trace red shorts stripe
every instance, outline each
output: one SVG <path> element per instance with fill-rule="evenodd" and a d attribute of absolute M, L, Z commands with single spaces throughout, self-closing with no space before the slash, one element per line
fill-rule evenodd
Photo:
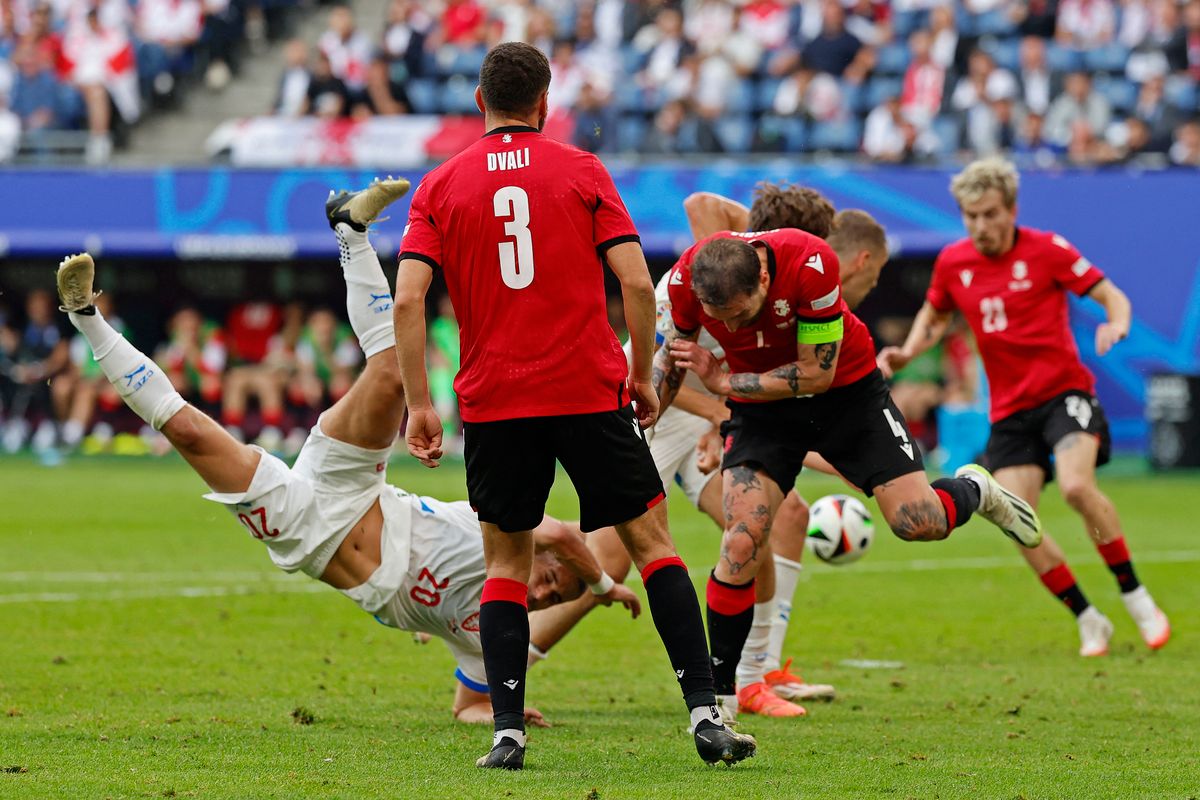
<path fill-rule="evenodd" d="M 641 574 L 643 585 L 647 582 L 652 575 L 661 569 L 671 566 L 677 566 L 686 570 L 686 566 L 682 560 L 677 556 L 672 556 L 653 561 L 649 563 L 642 569 Z"/>
<path fill-rule="evenodd" d="M 737 586 L 723 583 L 710 576 L 707 586 L 706 599 L 708 607 L 717 613 L 728 616 L 740 614 L 750 609 L 754 604 L 755 600 L 754 581 L 744 585 Z"/>
<path fill-rule="evenodd" d="M 1058 595 L 1068 590 L 1076 584 L 1076 580 L 1068 566 L 1064 563 L 1057 566 L 1039 576 L 1040 579 L 1047 589 L 1053 594 Z"/>
<path fill-rule="evenodd" d="M 491 602 L 509 602 L 516 603 L 526 608 L 528 607 L 528 588 L 526 584 L 515 580 L 504 578 L 490 578 L 485 581 L 481 597 L 481 604 Z"/>
<path fill-rule="evenodd" d="M 1097 549 L 1107 565 L 1112 566 L 1130 561 L 1130 555 L 1124 537 L 1120 537 L 1108 543 L 1097 545 Z"/>
<path fill-rule="evenodd" d="M 658 495 L 646 504 L 647 510 L 652 509 L 665 499 L 665 493 L 661 491 Z"/>
<path fill-rule="evenodd" d="M 935 488 L 934 490 L 942 504 L 945 510 L 947 521 L 947 531 L 952 530 L 956 527 L 957 517 L 957 511 L 953 500 L 949 493 L 941 489 Z"/>

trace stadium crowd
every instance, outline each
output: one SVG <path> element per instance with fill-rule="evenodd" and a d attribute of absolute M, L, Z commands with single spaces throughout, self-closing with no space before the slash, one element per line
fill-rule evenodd
<path fill-rule="evenodd" d="M 296 0 L 0 0 L 0 164 L 24 149 L 34 158 L 51 151 L 56 131 L 87 131 L 85 154 L 88 163 L 106 162 L 117 139 L 142 116 L 144 109 L 176 103 L 194 77 L 201 76 L 211 89 L 223 89 L 237 70 L 242 45 L 284 36 L 286 19 Z"/>
<path fill-rule="evenodd" d="M 918 162 L 956 155 L 1004 152 L 1031 165 L 1118 163 L 1140 158 L 1200 166 L 1197 83 L 1200 79 L 1200 0 L 971 0 L 955 4 L 936 0 L 642 0 L 447 0 L 439 2 L 391 1 L 382 25 L 359 25 L 348 8 L 336 8 L 316 45 L 291 41 L 274 111 L 280 115 L 473 114 L 475 78 L 487 48 L 501 41 L 533 42 L 552 63 L 551 107 L 566 114 L 575 144 L 593 151 L 656 154 L 833 151 L 885 162 Z"/>
<path fill-rule="evenodd" d="M 180 306 L 167 320 L 161 341 L 141 342 L 165 370 L 181 395 L 222 422 L 240 440 L 252 439 L 270 451 L 295 455 L 319 413 L 346 393 L 362 366 L 362 355 L 341 309 L 247 301 L 230 308 L 223 319 L 208 318 L 193 306 Z M 50 292 L 36 289 L 27 295 L 20 315 L 0 306 L 0 451 L 12 454 L 27 447 L 40 454 L 67 452 L 137 454 L 167 450 L 165 441 L 130 412 L 101 373 L 82 337 L 63 325 Z M 458 368 L 458 329 L 450 305 L 444 302 L 430 322 L 428 359 L 434 396 L 451 435 L 455 432 L 456 404 L 452 383 Z M 131 336 L 111 292 L 97 299 L 99 309 L 116 329 Z"/>

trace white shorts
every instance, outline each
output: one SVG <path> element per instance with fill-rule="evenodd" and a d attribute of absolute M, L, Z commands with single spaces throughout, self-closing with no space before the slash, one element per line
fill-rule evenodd
<path fill-rule="evenodd" d="M 225 505 L 253 537 L 264 542 L 274 563 L 286 572 L 300 571 L 317 579 L 352 527 L 361 519 L 380 496 L 385 486 L 387 460 L 391 449 L 369 450 L 332 439 L 323 433 L 318 419 L 291 470 L 280 459 L 258 448 L 262 458 L 248 489 L 241 493 L 208 493 L 205 498 Z"/>
<path fill-rule="evenodd" d="M 648 441 L 653 459 L 665 488 L 673 482 L 678 484 L 693 505 L 698 506 L 700 494 L 711 479 L 720 475 L 718 470 L 705 475 L 699 467 L 696 447 L 700 440 L 712 427 L 712 422 L 676 408 L 668 408 L 648 432 Z"/>

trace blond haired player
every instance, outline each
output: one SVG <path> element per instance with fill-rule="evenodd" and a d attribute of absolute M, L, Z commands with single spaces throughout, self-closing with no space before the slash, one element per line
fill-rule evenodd
<path fill-rule="evenodd" d="M 407 180 L 385 180 L 356 193 L 331 196 L 325 210 L 339 241 L 350 322 L 366 357 L 366 367 L 349 392 L 318 419 L 292 468 L 258 447 L 239 443 L 213 420 L 183 400 L 161 368 L 117 333 L 94 307 L 94 262 L 87 253 L 65 259 L 57 271 L 61 308 L 87 340 L 101 369 L 133 412 L 162 433 L 212 490 L 203 497 L 225 506 L 250 535 L 264 543 L 274 564 L 287 572 L 299 571 L 334 587 L 385 625 L 441 637 L 457 659 L 455 717 L 471 723 L 492 720 L 478 627 L 480 595 L 485 577 L 483 546 L 478 521 L 468 504 L 412 495 L 386 483 L 386 465 L 405 408 L 395 352 L 389 287 L 367 234 L 367 226 L 408 189 Z M 534 609 L 577 598 L 588 582 L 602 603 L 621 602 L 636 615 L 640 607 L 633 593 L 609 579 L 576 530 L 547 517 L 534 531 L 537 550 L 525 600 Z M 612 530 L 592 536 L 600 552 L 606 535 L 621 549 Z M 537 709 L 524 709 L 530 724 L 545 724 Z"/>
<path fill-rule="evenodd" d="M 1102 357 L 1129 333 L 1132 306 L 1124 293 L 1061 235 L 1016 225 L 1019 175 L 1012 165 L 998 158 L 970 163 L 950 184 L 969 235 L 940 252 L 924 303 L 903 346 L 884 348 L 877 357 L 880 368 L 889 376 L 935 344 L 946 331 L 955 310 L 961 312 L 973 333 L 991 386 L 991 433 L 983 460 L 998 482 L 1035 507 L 1046 483 L 1056 477 L 1064 500 L 1082 518 L 1088 535 L 1118 582 L 1126 608 L 1150 649 L 1162 647 L 1170 636 L 1169 622 L 1135 574 L 1116 508 L 1096 483 L 1095 469 L 1109 460 L 1111 443 L 1107 421 L 1094 391 L 1094 376 L 1082 365 L 1068 322 L 1067 292 L 1089 297 L 1104 306 L 1108 319 L 1095 330 L 1095 350 Z M 1105 655 L 1114 626 L 1083 595 L 1057 542 L 1047 535 L 1037 548 L 1020 550 L 1043 584 L 1076 615 L 1083 657 Z"/>

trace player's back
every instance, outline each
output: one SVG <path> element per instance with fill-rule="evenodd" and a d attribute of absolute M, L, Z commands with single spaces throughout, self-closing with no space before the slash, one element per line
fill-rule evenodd
<path fill-rule="evenodd" d="M 608 323 L 601 252 L 620 241 L 636 241 L 636 233 L 606 171 L 595 156 L 543 136 L 533 128 L 514 126 L 496 129 L 428 175 L 416 192 L 401 257 L 424 256 L 442 268 L 461 329 L 461 369 L 455 384 L 464 420 L 472 422 L 613 410 L 624 404 L 620 391 L 627 371 L 621 347 Z M 429 234 L 424 227 L 437 230 L 439 253 L 430 253 Z"/>

